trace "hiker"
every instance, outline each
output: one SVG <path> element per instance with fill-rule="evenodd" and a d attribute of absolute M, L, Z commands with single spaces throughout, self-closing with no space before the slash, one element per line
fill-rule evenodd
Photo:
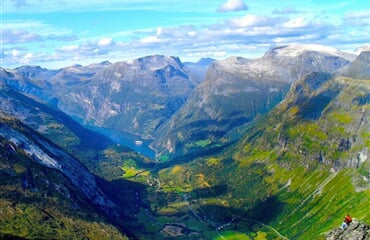
<path fill-rule="evenodd" d="M 352 221 L 352 219 L 350 215 L 348 213 L 345 217 L 343 222 L 340 228 L 343 229 L 344 229 L 349 226 Z"/>
<path fill-rule="evenodd" d="M 346 216 L 344 221 L 346 222 L 347 226 L 349 226 L 352 221 L 352 219 L 350 215 L 348 213 L 347 216 Z"/>

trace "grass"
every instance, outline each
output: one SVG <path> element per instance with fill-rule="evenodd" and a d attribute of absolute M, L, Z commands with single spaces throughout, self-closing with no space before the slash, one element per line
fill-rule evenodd
<path fill-rule="evenodd" d="M 249 236 L 243 233 L 235 231 L 222 231 L 218 233 L 222 236 L 215 237 L 214 240 L 250 240 Z M 261 240 L 264 238 L 257 238 Z"/>

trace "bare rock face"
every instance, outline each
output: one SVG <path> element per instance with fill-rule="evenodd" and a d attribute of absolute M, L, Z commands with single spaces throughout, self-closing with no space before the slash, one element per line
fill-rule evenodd
<path fill-rule="evenodd" d="M 354 220 L 347 228 L 343 229 L 338 228 L 333 230 L 328 234 L 326 239 L 329 240 L 370 240 L 370 226 L 364 223 Z"/>

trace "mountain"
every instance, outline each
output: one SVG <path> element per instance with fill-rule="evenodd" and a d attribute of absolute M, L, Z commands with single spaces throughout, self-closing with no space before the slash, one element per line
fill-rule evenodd
<path fill-rule="evenodd" d="M 297 45 L 271 49 L 260 59 L 231 58 L 211 64 L 205 80 L 197 84 L 178 59 L 158 55 L 117 63 L 104 62 L 87 66 L 76 65 L 50 72 L 39 67 L 28 67 L 29 74 L 20 69 L 0 70 L 0 181 L 0 238 L 52 239 L 58 238 L 123 239 L 127 237 L 144 239 L 322 239 L 341 224 L 343 216 L 349 213 L 361 222 L 368 224 L 370 220 L 368 208 L 370 164 L 369 157 L 370 115 L 369 78 L 366 72 L 368 53 L 364 52 L 356 58 L 331 48 Z M 80 105 L 81 111 L 74 110 L 81 120 L 107 126 L 111 117 L 105 122 L 97 109 L 108 109 L 116 92 L 119 96 L 116 101 L 129 101 L 132 91 L 120 92 L 126 86 L 137 87 L 133 97 L 158 96 L 181 96 L 189 94 L 181 107 L 169 115 L 172 129 L 179 130 L 173 139 L 180 144 L 172 145 L 170 140 L 166 147 L 174 146 L 178 157 L 167 161 L 152 161 L 126 148 L 111 142 L 108 138 L 87 129 L 58 109 L 65 100 L 66 111 Z M 167 119 L 152 130 L 152 137 L 165 133 Z M 162 75 L 171 92 L 162 91 L 156 81 Z M 242 108 L 246 103 L 255 101 L 255 108 Z M 193 90 L 181 89 L 184 80 Z M 152 104 L 148 99 L 135 99 L 143 104 Z M 87 106 L 97 106 L 89 109 L 91 116 L 82 111 Z M 145 110 L 136 112 L 140 117 L 146 114 Z M 120 114 L 133 113 L 126 109 Z M 104 106 L 101 99 L 107 99 Z"/>
<path fill-rule="evenodd" d="M 136 153 L 132 150 L 124 147 L 118 147 L 109 139 L 100 134 L 87 129 L 67 115 L 59 110 L 35 100 L 15 90 L 10 86 L 4 83 L 0 87 L 0 107 L 1 111 L 8 115 L 18 119 L 28 126 L 32 128 L 59 146 L 65 151 L 74 156 L 81 162 L 87 166 L 93 173 L 107 179 L 112 179 L 122 175 L 122 168 L 123 161 L 115 159 L 115 160 L 106 158 L 104 152 L 110 151 L 116 154 L 121 158 L 119 155 L 125 155 L 125 157 L 134 159 L 139 162 L 146 162 L 149 160 Z"/>
<path fill-rule="evenodd" d="M 118 217 L 118 213 L 113 202 L 109 200 L 96 184 L 95 177 L 81 164 L 75 159 L 19 121 L 0 113 L 0 176 L 1 180 L 0 195 L 0 202 L 2 211 L 0 217 L 0 238 L 5 239 L 43 239 L 72 238 L 109 239 L 128 239 L 117 228 L 113 226 L 105 216 Z"/>
<path fill-rule="evenodd" d="M 205 79 L 194 91 L 185 104 L 173 116 L 170 120 L 159 128 L 155 133 L 157 137 L 151 145 L 162 155 L 168 154 L 178 156 L 188 153 L 207 150 L 213 147 L 231 142 L 240 137 L 240 127 L 250 122 L 258 115 L 266 113 L 283 99 L 292 82 L 297 80 L 314 71 L 333 72 L 353 61 L 355 55 L 346 53 L 329 47 L 314 45 L 289 45 L 270 49 L 262 58 L 252 60 L 239 57 L 233 57 L 220 61 L 215 62 L 210 66 Z"/>
<path fill-rule="evenodd" d="M 3 136 L 5 140 L 18 142 L 30 156 L 42 156 L 46 159 L 52 159 L 60 155 L 57 160 L 64 162 L 60 164 L 54 164 L 66 180 L 72 182 L 71 184 L 83 184 L 75 190 L 81 195 L 86 195 L 84 191 L 88 191 L 90 199 L 84 204 L 96 209 L 98 216 L 102 218 L 106 217 L 105 224 L 116 226 L 122 234 L 133 236 L 133 232 L 138 235 L 142 229 L 136 223 L 136 215 L 142 207 L 146 206 L 146 203 L 137 200 L 137 196 L 145 191 L 145 186 L 125 180 L 123 176 L 132 174 L 131 168 L 133 165 L 145 169 L 153 167 L 154 163 L 150 162 L 147 158 L 126 147 L 115 144 L 106 137 L 85 128 L 61 111 L 37 101 L 16 91 L 4 82 L 0 88 L 0 106 L 1 112 L 13 120 L 19 128 L 25 128 L 31 132 L 24 137 L 10 134 L 11 130 L 4 131 Z M 97 198 L 104 199 L 112 204 L 111 210 L 98 202 L 94 204 L 94 194 Z M 35 160 L 28 165 L 33 166 L 38 164 Z M 62 217 L 66 217 L 65 212 L 57 213 Z M 83 231 L 87 230 L 88 226 L 80 226 Z M 54 175 L 45 176 L 45 181 L 52 181 L 47 178 Z M 38 147 L 30 146 L 36 141 Z M 84 184 L 84 179 L 88 178 L 89 183 Z M 40 153 L 43 149 L 47 150 L 46 154 Z M 3 186 L 7 188 L 7 182 L 2 182 Z M 41 149 L 33 153 L 31 149 Z M 35 202 L 30 202 L 29 205 L 35 205 Z M 59 179 L 60 174 L 54 178 Z M 32 134 L 32 139 L 27 140 Z M 23 142 L 15 139 L 20 138 Z M 34 226 L 40 227 L 38 223 Z M 22 135 L 26 131 L 22 130 Z"/>
<path fill-rule="evenodd" d="M 369 79 L 370 77 L 370 50 L 366 51 L 362 51 L 359 55 L 359 56 L 356 60 L 352 62 L 352 64 L 340 69 L 342 75 L 358 79 Z"/>
<path fill-rule="evenodd" d="M 361 52 L 369 52 L 370 50 L 370 44 L 367 44 L 363 45 L 359 47 L 356 49 L 355 48 L 355 53 L 358 55 L 360 55 Z"/>
<path fill-rule="evenodd" d="M 81 119 L 86 123 L 110 128 L 126 132 L 146 138 L 151 138 L 153 130 L 155 129 L 170 117 L 185 101 L 187 97 L 194 87 L 189 76 L 188 72 L 178 58 L 161 56 L 150 56 L 130 61 L 113 64 L 109 66 L 89 80 L 89 82 L 76 87 L 71 88 L 68 93 L 58 96 L 59 102 L 58 107 L 68 114 Z"/>
<path fill-rule="evenodd" d="M 284 100 L 273 108 L 270 112 L 251 123 L 242 139 L 219 153 L 190 158 L 185 162 L 175 162 L 158 171 L 158 184 L 150 191 L 153 209 L 157 209 L 158 215 L 169 222 L 184 222 L 179 228 L 188 230 L 180 236 L 187 237 L 213 239 L 233 238 L 244 239 L 260 238 L 271 239 L 325 239 L 326 234 L 339 226 L 347 213 L 362 222 L 370 223 L 368 205 L 370 193 L 369 176 L 370 172 L 369 147 L 370 125 L 369 116 L 370 102 L 368 96 L 370 90 L 369 79 L 360 79 L 345 77 L 333 73 L 313 72 L 293 83 Z M 363 56 L 359 56 L 353 64 L 361 63 Z"/>
<path fill-rule="evenodd" d="M 23 67 L 13 70 L 1 69 L 2 80 L 15 89 L 34 96 L 54 105 L 69 115 L 86 124 L 109 128 L 137 135 L 143 138 L 152 138 L 153 131 L 170 118 L 185 101 L 195 87 L 200 81 L 195 74 L 192 74 L 178 58 L 159 55 L 155 55 L 112 64 L 107 62 L 85 66 L 76 65 L 57 70 L 47 71 L 38 67 Z"/>
<path fill-rule="evenodd" d="M 261 59 L 246 59 L 239 57 L 232 57 L 219 62 L 209 59 L 202 59 L 195 63 L 182 63 L 179 58 L 160 55 L 154 55 L 117 63 L 103 62 L 86 66 L 76 65 L 56 70 L 49 70 L 38 67 L 25 66 L 12 70 L 1 69 L 0 73 L 3 81 L 14 89 L 33 96 L 58 108 L 81 123 L 116 130 L 134 135 L 139 140 L 144 139 L 153 140 L 152 147 L 162 159 L 190 154 L 205 150 L 212 151 L 239 139 L 248 123 L 260 114 L 266 113 L 282 100 L 292 82 L 313 71 L 332 72 L 349 63 L 356 56 L 329 47 L 316 45 L 289 45 L 270 49 Z"/>

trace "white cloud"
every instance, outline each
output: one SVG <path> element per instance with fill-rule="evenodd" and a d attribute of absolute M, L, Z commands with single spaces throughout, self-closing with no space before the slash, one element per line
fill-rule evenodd
<path fill-rule="evenodd" d="M 70 33 L 72 32 L 62 29 L 56 29 L 51 26 L 40 21 L 30 20 L 12 20 L 10 21 L 3 21 L 0 29 L 0 33 L 2 37 L 0 44 L 14 44 L 34 42 L 40 42 L 49 40 L 58 41 L 72 41 L 78 38 Z"/>
<path fill-rule="evenodd" d="M 108 46 L 114 44 L 112 38 L 106 37 L 108 38 L 100 38 L 102 39 L 98 40 L 97 45 L 103 47 Z"/>
<path fill-rule="evenodd" d="M 31 33 L 26 30 L 16 30 L 4 29 L 0 29 L 0 33 L 2 37 L 0 41 L 0 44 L 13 44 L 22 43 L 39 41 L 43 41 L 44 39 L 43 37 L 37 34 Z"/>
<path fill-rule="evenodd" d="M 97 62 L 103 60 L 108 60 L 112 62 L 145 55 L 158 54 L 174 55 L 186 60 L 203 57 L 224 58 L 233 55 L 249 57 L 264 53 L 270 46 L 294 43 L 318 43 L 333 46 L 342 49 L 343 45 L 355 48 L 355 44 L 359 46 L 368 41 L 369 11 L 348 12 L 340 16 L 330 17 L 312 11 L 295 14 L 298 10 L 291 8 L 284 8 L 275 11 L 276 16 L 271 14 L 271 9 L 265 14 L 260 13 L 241 15 L 207 24 L 203 22 L 196 25 L 175 25 L 175 22 L 171 27 L 155 26 L 135 30 L 121 29 L 115 29 L 116 32 L 103 32 L 108 35 L 91 36 L 87 31 L 93 31 L 87 28 L 85 32 L 78 32 L 79 38 L 72 36 L 67 29 L 62 29 L 62 33 L 58 34 L 57 29 L 41 21 L 20 21 L 4 22 L 3 41 L 7 48 L 0 56 L 0 60 L 7 65 L 17 66 L 28 63 L 39 64 L 46 66 L 55 63 L 69 65 L 76 63 Z M 219 9 L 230 11 L 239 9 L 238 4 L 246 7 L 242 1 L 228 1 Z M 65 39 L 70 42 L 60 41 Z M 331 21 L 334 17 L 336 21 Z M 45 44 L 45 48 L 40 46 Z"/>
<path fill-rule="evenodd" d="M 220 6 L 217 10 L 217 12 L 222 12 L 239 11 L 243 11 L 248 9 L 247 5 L 242 1 L 244 0 L 227 0 L 227 2 Z"/>
<path fill-rule="evenodd" d="M 300 17 L 292 19 L 281 16 L 277 16 L 273 17 L 269 16 L 247 15 L 237 18 L 232 18 L 216 24 L 201 27 L 192 25 L 169 27 L 161 27 L 137 31 L 138 36 L 129 41 L 114 41 L 112 37 L 102 36 L 94 39 L 90 39 L 75 41 L 71 44 L 58 47 L 55 51 L 48 54 L 35 52 L 31 55 L 25 56 L 30 51 L 19 52 L 16 58 L 10 56 L 13 62 L 24 63 L 28 62 L 33 63 L 47 63 L 56 62 L 63 63 L 72 59 L 74 63 L 98 62 L 103 60 L 116 61 L 124 60 L 123 55 L 125 58 L 157 54 L 173 55 L 190 58 L 211 57 L 220 59 L 232 55 L 237 55 L 242 56 L 247 53 L 249 57 L 257 54 L 261 54 L 269 48 L 269 45 L 282 44 L 286 44 L 294 42 L 316 42 L 328 37 L 331 31 L 338 31 L 333 26 L 323 23 L 320 24 Z M 110 36 L 115 36 L 115 34 L 110 34 Z"/>
<path fill-rule="evenodd" d="M 160 39 L 156 36 L 149 36 L 142 38 L 137 41 L 141 44 L 149 44 L 158 43 L 162 42 L 161 39 Z"/>
<path fill-rule="evenodd" d="M 107 56 L 110 52 L 115 50 L 116 49 L 116 44 L 113 40 L 113 39 L 108 37 L 104 37 L 99 39 L 93 40 L 89 40 L 82 42 L 78 44 L 66 45 L 62 46 L 57 49 L 57 53 L 58 55 L 67 57 L 70 56 L 75 59 L 83 59 L 87 57 Z"/>
<path fill-rule="evenodd" d="M 264 26 L 270 26 L 275 25 L 283 21 L 283 19 L 279 17 L 271 17 L 252 15 L 249 14 L 244 16 L 243 17 L 230 19 L 225 22 L 230 26 L 228 27 L 237 28 L 253 27 Z"/>
<path fill-rule="evenodd" d="M 79 46 L 77 45 L 65 45 L 67 46 L 63 46 L 59 48 L 59 51 L 69 52 L 79 50 Z"/>
<path fill-rule="evenodd" d="M 19 55 L 20 57 L 20 53 L 21 54 L 19 50 L 15 49 L 13 49 L 12 51 L 11 49 L 10 55 L 14 58 L 18 57 Z"/>

